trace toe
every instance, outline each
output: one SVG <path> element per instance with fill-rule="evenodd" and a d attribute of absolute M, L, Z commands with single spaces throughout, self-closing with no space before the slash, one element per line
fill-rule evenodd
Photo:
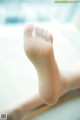
<path fill-rule="evenodd" d="M 27 37 L 32 37 L 33 27 L 33 25 L 29 25 L 25 28 L 24 35 Z"/>
<path fill-rule="evenodd" d="M 53 42 L 53 38 L 52 34 L 47 31 L 49 30 L 42 30 L 41 37 L 45 39 L 46 41 L 50 41 L 52 43 Z"/>
<path fill-rule="evenodd" d="M 38 27 L 35 27 L 35 35 L 39 37 L 43 38 L 43 40 L 50 41 L 52 44 L 53 42 L 53 37 L 51 33 L 48 33 L 48 30 L 45 30 Z"/>
<path fill-rule="evenodd" d="M 48 32 L 48 31 L 38 27 L 35 27 L 35 35 L 44 39 L 45 40 L 49 39 L 47 38 Z"/>
<path fill-rule="evenodd" d="M 42 29 L 38 27 L 35 27 L 35 35 L 39 37 L 41 37 L 42 31 Z"/>
<path fill-rule="evenodd" d="M 47 39 L 48 31 L 47 30 L 43 30 L 42 35 L 42 36 L 46 41 Z"/>

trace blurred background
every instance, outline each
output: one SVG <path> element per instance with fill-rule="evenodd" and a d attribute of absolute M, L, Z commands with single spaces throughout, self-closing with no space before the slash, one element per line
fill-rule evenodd
<path fill-rule="evenodd" d="M 63 28 L 62 32 L 63 34 L 68 37 L 68 40 L 71 40 L 71 44 L 72 42 L 75 49 L 75 45 L 77 49 L 75 53 L 73 49 L 72 48 L 73 53 L 74 54 L 70 54 L 69 58 L 72 55 L 72 59 L 69 59 L 67 61 L 72 62 L 72 60 L 78 59 L 79 55 L 80 45 L 79 47 L 80 35 L 80 4 L 78 3 L 73 4 L 64 3 L 66 4 L 61 3 L 57 4 L 54 0 L 0 0 L 0 108 L 2 108 L 15 101 L 16 100 L 21 98 L 27 94 L 34 91 L 36 88 L 37 90 L 37 76 L 36 72 L 34 68 L 28 59 L 26 58 L 23 47 L 23 38 L 24 40 L 23 34 L 25 25 L 29 23 L 38 23 L 42 24 L 47 23 L 45 24 L 54 23 L 54 21 L 57 21 L 62 27 L 62 25 L 66 25 L 65 32 Z M 77 41 L 79 42 L 76 42 L 76 36 L 78 40 Z M 70 52 L 70 48 L 69 51 L 68 56 Z M 75 38 L 73 35 L 75 34 Z M 62 61 L 64 64 L 66 63 Z M 70 24 L 71 26 L 71 27 L 69 26 Z M 67 55 L 67 50 L 66 53 Z M 75 56 L 76 58 L 73 57 Z"/>
<path fill-rule="evenodd" d="M 40 21 L 38 22 L 51 21 L 55 19 L 57 19 L 58 21 L 65 22 L 72 22 L 72 20 L 76 17 L 77 13 L 79 10 L 80 6 L 80 2 L 71 4 L 72 3 L 64 3 L 66 4 L 62 3 L 56 3 L 56 0 L 0 0 L 0 24 L 21 24 L 27 22 Z M 74 0 L 73 0 L 71 1 L 76 1 Z"/>

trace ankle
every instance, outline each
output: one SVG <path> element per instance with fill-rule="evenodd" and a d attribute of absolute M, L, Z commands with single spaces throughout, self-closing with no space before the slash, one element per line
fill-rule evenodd
<path fill-rule="evenodd" d="M 48 92 L 43 92 L 43 91 L 38 92 L 40 93 L 40 97 L 41 97 L 41 99 L 45 102 L 45 104 L 48 104 L 48 105 L 53 105 L 57 103 L 58 100 L 60 98 L 58 97 L 60 95 L 56 94 L 55 90 L 54 91 L 51 90 L 51 91 L 48 91 Z M 52 92 L 51 92 L 52 91 Z M 49 93 L 49 94 L 48 94 Z"/>
<path fill-rule="evenodd" d="M 69 91 L 70 88 L 69 83 L 66 76 L 65 75 L 61 75 L 61 92 L 60 90 L 61 96 L 65 94 Z"/>
<path fill-rule="evenodd" d="M 41 79 L 39 85 L 39 90 L 40 96 L 45 103 L 51 105 L 52 105 L 56 104 L 60 96 L 61 90 L 59 83 L 58 85 L 56 81 L 56 84 L 55 82 L 50 82 L 50 79 L 46 80 L 47 81 L 43 80 L 41 83 Z M 52 78 L 51 81 L 53 80 Z M 57 81 L 59 80 L 55 80 Z M 44 81 L 44 82 L 43 83 L 43 81 Z"/>

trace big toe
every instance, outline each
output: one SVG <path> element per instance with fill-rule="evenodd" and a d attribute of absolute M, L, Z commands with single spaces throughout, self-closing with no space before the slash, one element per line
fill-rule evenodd
<path fill-rule="evenodd" d="M 25 37 L 32 37 L 33 27 L 33 25 L 28 25 L 25 29 L 24 33 Z"/>

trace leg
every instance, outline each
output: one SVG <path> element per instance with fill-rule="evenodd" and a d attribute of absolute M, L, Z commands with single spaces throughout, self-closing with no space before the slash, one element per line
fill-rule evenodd
<path fill-rule="evenodd" d="M 80 60 L 77 61 L 77 62 L 72 65 L 68 71 L 62 72 L 63 73 L 63 77 L 66 81 L 68 85 L 68 90 L 72 90 L 75 89 L 80 88 Z"/>
<path fill-rule="evenodd" d="M 80 67 L 79 65 L 79 70 L 77 70 L 77 65 L 75 70 L 75 66 L 70 72 L 70 69 L 67 73 L 67 70 L 65 73 L 59 70 L 55 60 L 54 54 L 53 43 L 53 39 L 52 34 L 49 34 L 48 31 L 42 29 L 31 25 L 28 25 L 25 31 L 25 35 L 24 46 L 25 52 L 28 57 L 31 61 L 33 65 L 34 65 L 36 69 L 38 74 L 39 86 L 39 92 L 42 99 L 45 103 L 50 104 L 55 104 L 62 95 L 64 94 L 68 91 L 73 89 L 78 88 L 80 87 Z M 33 31 L 35 31 L 35 36 L 33 36 Z"/>
<path fill-rule="evenodd" d="M 37 28 L 33 26 L 28 26 L 25 31 L 25 37 L 24 46 L 25 52 L 26 54 L 34 65 L 37 71 L 39 80 L 39 90 L 40 96 L 36 93 L 28 99 L 26 97 L 24 100 L 17 104 L 10 106 L 9 108 L 2 111 L 0 111 L 1 112 L 7 112 L 9 116 L 10 120 L 14 119 L 15 113 L 17 118 L 20 118 L 30 110 L 31 110 L 36 107 L 45 103 L 50 104 L 55 104 L 60 97 L 61 96 L 68 91 L 73 89 L 80 88 L 80 62 L 76 62 L 78 63 L 74 66 L 74 69 L 72 65 L 72 69 L 64 72 L 58 70 L 58 67 L 55 60 L 54 55 L 53 46 L 52 48 L 53 39 L 51 34 L 48 34 L 48 32 L 39 28 Z M 34 29 L 35 31 L 35 35 L 33 38 L 32 33 Z"/>
<path fill-rule="evenodd" d="M 31 111 L 29 110 L 33 110 L 41 105 L 45 104 L 44 103 L 37 92 L 35 92 L 35 93 L 28 96 L 27 96 L 21 100 L 16 102 L 17 103 L 14 103 L 6 108 L 5 108 L 2 110 L 0 110 L 0 113 L 7 113 L 8 117 L 7 119 L 10 120 L 16 120 L 14 119 L 18 120 L 22 120 L 23 116 L 27 114 L 29 112 Z"/>
<path fill-rule="evenodd" d="M 67 87 L 66 87 L 67 85 L 65 81 L 63 80 L 55 60 L 53 46 L 53 39 L 52 34 L 49 34 L 48 31 L 41 29 L 40 28 L 29 25 L 26 29 L 25 32 L 25 37 L 24 46 L 25 52 L 28 57 L 31 61 L 35 67 L 37 71 L 38 75 L 39 83 L 39 92 L 41 97 L 45 103 L 51 104 L 55 104 L 61 95 L 63 91 L 66 91 Z M 33 36 L 33 31 L 35 31 L 35 36 Z"/>

